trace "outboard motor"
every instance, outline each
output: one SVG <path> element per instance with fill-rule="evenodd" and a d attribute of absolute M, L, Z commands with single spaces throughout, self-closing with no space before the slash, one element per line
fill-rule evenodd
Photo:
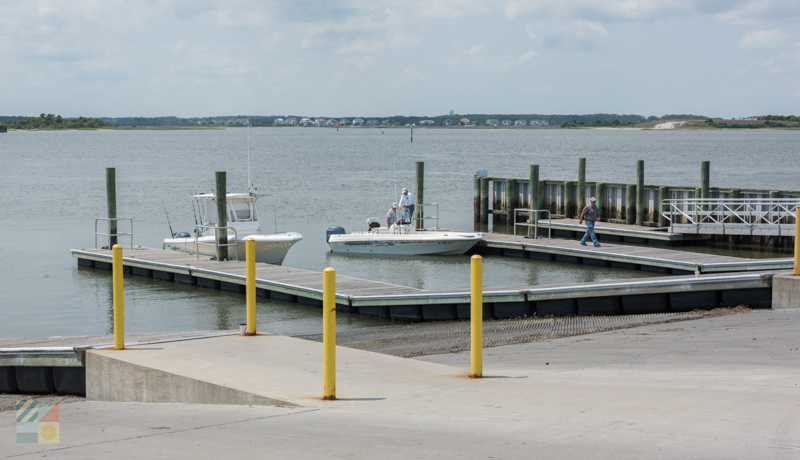
<path fill-rule="evenodd" d="M 333 235 L 342 235 L 346 233 L 344 228 L 339 226 L 332 226 L 327 229 L 326 234 L 326 242 L 329 242 L 330 236 Z"/>
<path fill-rule="evenodd" d="M 187 232 L 178 232 L 175 236 L 175 238 L 191 238 L 191 234 Z"/>
<path fill-rule="evenodd" d="M 375 217 L 371 217 L 367 219 L 368 227 L 371 230 L 376 228 L 380 228 L 381 225 L 379 220 Z"/>

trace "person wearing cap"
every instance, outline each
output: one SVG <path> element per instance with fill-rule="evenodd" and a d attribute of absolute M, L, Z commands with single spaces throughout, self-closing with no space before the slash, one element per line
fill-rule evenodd
<path fill-rule="evenodd" d="M 599 243 L 594 229 L 595 223 L 600 217 L 598 208 L 596 205 L 596 197 L 590 197 L 590 204 L 585 207 L 582 211 L 579 220 L 579 224 L 583 223 L 584 219 L 586 222 L 587 230 L 580 242 L 581 245 L 586 245 L 586 240 L 590 237 L 590 235 L 595 247 L 601 246 Z"/>
<path fill-rule="evenodd" d="M 397 222 L 398 218 L 397 203 L 392 203 L 391 207 L 392 208 L 388 211 L 386 220 L 387 224 L 387 228 L 391 227 L 391 225 Z"/>
<path fill-rule="evenodd" d="M 402 188 L 402 193 L 399 202 L 399 206 L 401 210 L 408 210 L 408 219 L 411 220 L 413 219 L 415 207 L 413 194 L 409 193 L 407 188 Z"/>

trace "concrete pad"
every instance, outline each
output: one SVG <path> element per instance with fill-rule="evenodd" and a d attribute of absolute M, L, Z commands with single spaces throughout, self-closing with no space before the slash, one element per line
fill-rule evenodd
<path fill-rule="evenodd" d="M 253 337 L 235 335 L 128 347 L 124 350 L 92 350 L 87 352 L 87 399 L 96 401 L 266 405 L 289 406 L 314 406 L 322 404 L 323 376 L 322 343 L 268 334 L 260 334 Z M 406 392 L 411 388 L 427 388 L 439 380 L 465 373 L 453 368 L 342 347 L 337 347 L 337 397 L 344 400 L 355 397 L 362 399 L 384 398 Z M 401 382 L 394 375 L 404 375 Z"/>
<path fill-rule="evenodd" d="M 774 276 L 772 282 L 772 307 L 774 310 L 793 309 L 800 309 L 800 277 L 788 275 L 790 276 Z"/>

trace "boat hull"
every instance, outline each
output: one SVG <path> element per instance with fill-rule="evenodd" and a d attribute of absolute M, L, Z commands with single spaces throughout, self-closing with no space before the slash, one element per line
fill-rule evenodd
<path fill-rule="evenodd" d="M 238 259 L 244 261 L 246 256 L 246 238 L 254 238 L 255 244 L 256 262 L 278 265 L 282 264 L 288 252 L 295 243 L 303 239 L 299 233 L 286 233 L 270 235 L 249 235 L 239 236 L 236 247 L 228 247 L 228 257 L 236 260 L 238 251 Z M 216 257 L 216 248 L 214 244 L 214 237 L 205 236 L 197 239 L 197 245 L 194 238 L 186 238 L 164 239 L 163 250 L 170 250 L 210 257 Z"/>
<path fill-rule="evenodd" d="M 429 233 L 422 235 L 371 235 L 367 234 L 331 235 L 329 245 L 334 253 L 392 255 L 454 255 L 463 254 L 469 250 L 483 238 L 477 234 L 451 234 L 446 237 L 441 237 Z"/>

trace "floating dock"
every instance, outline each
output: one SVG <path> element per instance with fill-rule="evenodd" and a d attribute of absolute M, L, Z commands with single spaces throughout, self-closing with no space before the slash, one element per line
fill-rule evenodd
<path fill-rule="evenodd" d="M 550 286 L 528 286 L 484 289 L 484 317 L 505 318 L 536 315 L 609 314 L 676 312 L 745 304 L 755 308 L 768 308 L 771 304 L 771 283 L 773 275 L 789 273 L 774 270 L 723 274 L 606 281 L 591 283 Z M 337 276 L 337 311 L 418 321 L 470 319 L 470 289 L 430 291 L 344 276 Z M 245 288 L 245 262 L 199 260 L 189 254 L 146 248 L 135 248 L 123 251 L 123 266 L 127 273 L 170 281 L 244 293 Z M 257 296 L 318 306 L 322 304 L 322 273 L 266 264 L 257 264 L 256 275 Z M 79 265 L 111 270 L 111 251 L 102 249 L 71 250 Z M 518 251 L 522 254 L 538 254 L 518 246 L 541 242 L 506 248 L 501 251 Z M 547 250 L 567 252 L 568 248 L 551 247 Z M 576 246 L 578 251 L 587 249 L 574 242 Z M 576 253 L 570 257 L 582 258 Z"/>
<path fill-rule="evenodd" d="M 750 259 L 650 247 L 632 246 L 609 244 L 601 241 L 601 247 L 594 247 L 590 241 L 586 246 L 582 246 L 577 239 L 528 239 L 521 236 L 493 233 L 486 233 L 483 240 L 476 246 L 475 251 L 480 254 L 492 254 L 596 266 L 648 271 L 667 274 L 681 274 L 735 272 L 770 270 L 787 270 L 793 268 L 794 258 L 760 259 Z"/>
<path fill-rule="evenodd" d="M 646 244 L 664 246 L 676 246 L 696 244 L 698 242 L 707 242 L 711 235 L 671 233 L 662 227 L 647 227 L 615 223 L 597 222 L 594 230 L 603 243 L 608 242 L 621 242 L 635 244 Z M 552 231 L 552 237 L 571 238 L 581 238 L 586 231 L 586 224 L 579 224 L 579 219 L 557 219 L 552 221 L 541 219 L 538 224 L 541 229 L 540 233 L 543 237 L 549 227 Z"/>

